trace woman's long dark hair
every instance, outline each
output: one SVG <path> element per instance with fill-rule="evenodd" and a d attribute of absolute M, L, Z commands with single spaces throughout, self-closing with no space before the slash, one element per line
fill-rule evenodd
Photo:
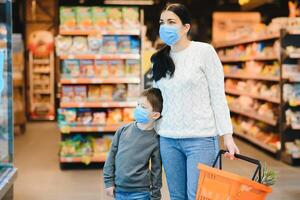
<path fill-rule="evenodd" d="M 153 72 L 153 80 L 158 81 L 162 78 L 167 76 L 168 75 L 173 76 L 173 75 L 175 71 L 175 65 L 171 57 L 170 58 L 170 53 L 171 47 L 167 45 L 165 45 L 154 54 L 152 55 L 151 60 L 151 61 L 153 65 L 153 69 L 152 74 Z M 171 4 L 161 11 L 170 11 L 177 15 L 180 19 L 183 25 L 184 24 L 191 24 L 191 19 L 188 10 L 184 5 L 180 4 Z"/>

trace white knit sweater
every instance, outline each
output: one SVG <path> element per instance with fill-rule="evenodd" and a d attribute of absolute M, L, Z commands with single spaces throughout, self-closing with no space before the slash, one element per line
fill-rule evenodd
<path fill-rule="evenodd" d="M 222 65 L 214 49 L 211 45 L 204 43 L 192 41 L 188 47 L 181 51 L 177 52 L 171 52 L 170 54 L 175 64 L 175 72 L 173 77 L 164 78 L 154 83 L 154 87 L 161 89 L 164 102 L 163 104 L 162 119 L 158 122 L 156 130 L 160 136 L 172 138 L 184 138 L 207 137 L 228 134 L 232 134 L 233 131 L 231 122 L 229 109 L 227 103 L 224 88 L 224 77 Z"/>

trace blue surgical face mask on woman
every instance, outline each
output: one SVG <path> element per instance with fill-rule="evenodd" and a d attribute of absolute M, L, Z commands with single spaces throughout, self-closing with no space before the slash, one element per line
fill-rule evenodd
<path fill-rule="evenodd" d="M 159 33 L 160 37 L 161 40 L 165 43 L 170 46 L 174 45 L 180 38 L 179 31 L 180 28 L 178 26 L 163 24 L 164 25 L 160 25 Z"/>
<path fill-rule="evenodd" d="M 149 116 L 151 112 L 146 109 L 141 107 L 142 106 L 137 106 L 134 111 L 134 119 L 139 123 L 146 124 L 150 122 Z"/>

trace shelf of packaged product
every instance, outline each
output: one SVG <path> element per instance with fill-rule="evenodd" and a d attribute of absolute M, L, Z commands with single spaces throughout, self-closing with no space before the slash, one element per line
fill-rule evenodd
<path fill-rule="evenodd" d="M 31 114 L 30 117 L 31 119 L 36 120 L 51 120 L 51 121 L 55 119 L 54 113 L 53 115 L 39 116 L 38 116 Z"/>
<path fill-rule="evenodd" d="M 112 78 L 62 78 L 60 82 L 62 84 L 117 84 L 126 83 L 138 84 L 141 82 L 140 78 L 128 77 L 116 77 Z"/>
<path fill-rule="evenodd" d="M 34 59 L 33 62 L 33 64 L 43 65 L 47 65 L 50 64 L 50 60 L 48 59 Z"/>
<path fill-rule="evenodd" d="M 259 36 L 248 38 L 235 40 L 229 41 L 227 41 L 216 43 L 214 45 L 215 48 L 221 48 L 233 46 L 243 44 L 257 42 L 266 41 L 268 40 L 279 39 L 280 35 L 279 33 L 277 34 L 269 34 L 261 36 Z"/>
<path fill-rule="evenodd" d="M 20 87 L 24 86 L 24 82 L 23 79 L 19 79 L 15 78 L 17 79 L 13 79 L 13 86 L 16 87 Z"/>
<path fill-rule="evenodd" d="M 100 163 L 101 163 L 105 162 L 107 155 L 105 154 L 103 155 L 96 156 L 88 157 L 90 156 L 76 157 L 60 157 L 60 162 L 63 163 L 83 163 L 88 164 L 92 162 L 95 163 L 95 162 Z"/>
<path fill-rule="evenodd" d="M 110 101 L 105 102 L 97 101 L 91 101 L 89 102 L 61 102 L 60 105 L 61 108 L 111 108 L 118 108 L 131 107 L 135 107 L 137 103 L 135 101 L 129 102 L 116 102 Z"/>
<path fill-rule="evenodd" d="M 289 105 L 292 107 L 296 107 L 300 106 L 300 100 L 289 100 Z"/>
<path fill-rule="evenodd" d="M 264 149 L 269 151 L 270 152 L 275 153 L 279 150 L 274 147 L 267 144 L 254 137 L 249 135 L 250 134 L 244 133 L 241 132 L 243 131 L 238 131 L 235 127 L 234 129 L 234 134 L 249 141 L 254 144 L 255 144 Z"/>
<path fill-rule="evenodd" d="M 282 161 L 290 165 L 296 166 L 300 166 L 300 155 L 293 155 L 287 152 L 283 151 L 282 153 L 281 151 L 281 157 Z"/>
<path fill-rule="evenodd" d="M 247 96 L 255 99 L 271 102 L 273 103 L 280 104 L 280 99 L 278 98 L 265 97 L 258 95 L 251 94 L 246 92 L 242 92 L 235 90 L 230 89 L 226 89 L 226 93 L 234 95 L 238 95 Z"/>
<path fill-rule="evenodd" d="M 32 92 L 35 94 L 43 94 L 50 95 L 51 93 L 51 91 L 41 91 L 43 90 L 39 91 L 37 90 Z"/>
<path fill-rule="evenodd" d="M 106 60 L 121 59 L 140 59 L 140 54 L 101 54 L 97 55 L 89 54 L 84 54 L 80 55 L 62 55 L 61 54 L 60 59 L 64 60 L 65 59 L 80 59 L 78 60 L 85 59 L 93 60 L 96 59 Z"/>
<path fill-rule="evenodd" d="M 254 119 L 265 123 L 270 125 L 275 126 L 277 125 L 277 120 L 271 118 L 266 116 L 260 115 L 250 110 L 245 111 L 242 109 L 236 106 L 230 105 L 229 104 L 230 111 L 235 113 L 238 114 Z"/>
<path fill-rule="evenodd" d="M 300 59 L 300 53 L 292 53 L 288 54 L 288 57 L 294 59 Z"/>
<path fill-rule="evenodd" d="M 76 132 L 86 133 L 91 132 L 115 132 L 119 127 L 123 125 L 124 124 L 110 124 L 112 125 L 106 124 L 108 125 L 65 125 L 60 127 L 60 129 L 61 133 L 66 134 Z"/>
<path fill-rule="evenodd" d="M 62 30 L 62 28 L 59 32 L 60 35 L 67 35 L 71 36 L 76 35 L 93 35 L 97 34 L 106 35 L 134 35 L 138 36 L 141 33 L 139 29 L 127 30 Z"/>
<path fill-rule="evenodd" d="M 300 30 L 289 30 L 286 32 L 290 35 L 300 35 Z"/>
<path fill-rule="evenodd" d="M 48 70 L 38 70 L 36 69 L 32 72 L 40 74 L 49 74 L 50 73 L 50 69 Z"/>
<path fill-rule="evenodd" d="M 262 56 L 256 56 L 244 58 L 224 57 L 221 56 L 220 59 L 223 63 L 228 63 L 235 62 L 233 63 L 239 62 L 254 61 L 252 60 L 259 61 L 268 61 L 277 60 L 279 59 L 275 56 L 268 56 L 270 57 Z"/>
<path fill-rule="evenodd" d="M 279 76 L 271 75 L 258 75 L 242 74 L 225 74 L 226 79 L 227 78 L 242 79 L 250 79 L 257 80 L 272 81 L 276 82 L 280 81 L 280 80 Z"/>

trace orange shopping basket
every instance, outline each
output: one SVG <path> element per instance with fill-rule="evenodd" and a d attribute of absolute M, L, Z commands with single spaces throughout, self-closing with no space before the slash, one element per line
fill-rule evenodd
<path fill-rule="evenodd" d="M 198 167 L 201 171 L 198 183 L 198 188 L 197 193 L 196 200 L 265 200 L 267 193 L 273 192 L 271 188 L 265 185 L 261 184 L 261 165 L 260 161 L 241 155 L 237 154 L 234 156 L 237 158 L 257 165 L 255 172 L 251 180 L 232 173 L 227 172 L 222 170 L 222 155 L 228 151 L 221 150 L 218 155 L 212 167 L 207 166 L 199 163 Z M 214 168 L 216 165 L 219 159 L 219 169 Z M 258 182 L 254 181 L 258 174 Z"/>

